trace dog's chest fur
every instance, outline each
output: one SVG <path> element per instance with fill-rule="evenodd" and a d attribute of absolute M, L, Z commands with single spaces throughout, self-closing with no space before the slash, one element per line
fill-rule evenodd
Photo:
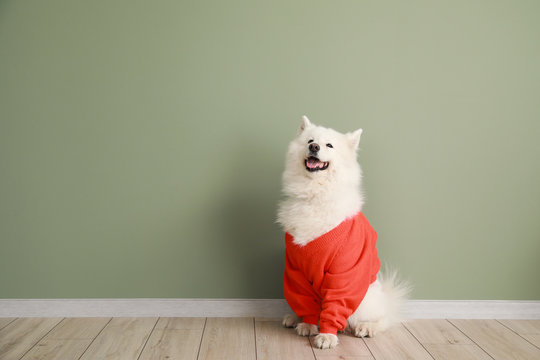
<path fill-rule="evenodd" d="M 304 245 L 326 233 L 337 226 L 346 219 L 353 216 L 361 210 L 362 206 L 362 199 L 360 194 L 355 191 L 350 192 L 342 192 L 342 194 L 327 194 L 309 198 L 304 198 L 290 197 L 283 201 L 278 212 L 278 220 L 287 232 L 291 234 L 294 238 L 294 242 L 299 245 Z"/>

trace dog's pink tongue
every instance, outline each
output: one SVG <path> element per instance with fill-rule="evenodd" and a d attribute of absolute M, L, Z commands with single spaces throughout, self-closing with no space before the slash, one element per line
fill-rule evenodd
<path fill-rule="evenodd" d="M 307 161 L 307 166 L 310 168 L 317 168 L 320 162 L 320 161 L 317 160 L 312 158 L 309 158 Z"/>

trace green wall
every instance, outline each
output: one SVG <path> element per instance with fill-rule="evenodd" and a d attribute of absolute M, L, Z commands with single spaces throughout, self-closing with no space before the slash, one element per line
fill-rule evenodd
<path fill-rule="evenodd" d="M 281 298 L 284 242 L 281 229 L 274 223 L 285 150 L 304 113 L 314 122 L 345 131 L 364 128 L 360 157 L 365 172 L 366 214 L 378 232 L 380 258 L 396 267 L 415 285 L 414 299 L 540 299 L 540 26 L 538 1 L 57 1 L 0 1 L 0 298 L 95 298 L 130 297 Z"/>

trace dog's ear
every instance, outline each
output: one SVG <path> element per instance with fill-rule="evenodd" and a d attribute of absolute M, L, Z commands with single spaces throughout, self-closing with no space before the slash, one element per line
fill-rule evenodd
<path fill-rule="evenodd" d="M 301 134 L 306 128 L 312 125 L 310 121 L 306 115 L 302 116 L 302 121 L 299 127 L 297 132 L 297 136 Z"/>
<path fill-rule="evenodd" d="M 346 134 L 350 144 L 356 150 L 358 147 L 360 140 L 361 135 L 363 131 L 362 129 L 358 129 L 358 130 Z"/>

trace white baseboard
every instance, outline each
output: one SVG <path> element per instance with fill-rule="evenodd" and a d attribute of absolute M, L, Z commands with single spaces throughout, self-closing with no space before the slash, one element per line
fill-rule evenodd
<path fill-rule="evenodd" d="M 0 299 L 0 317 L 280 317 L 291 311 L 285 300 L 281 299 Z M 406 318 L 415 319 L 458 319 L 540 319 L 540 301 L 519 301 L 483 300 L 462 301 L 428 300 L 410 300 L 405 303 L 404 314 Z"/>
<path fill-rule="evenodd" d="M 405 317 L 409 319 L 540 319 L 540 301 L 517 301 L 495 300 L 410 300 L 406 302 L 404 312 Z"/>
<path fill-rule="evenodd" d="M 280 299 L 142 299 L 13 299 L 0 299 L 0 317 L 273 317 L 288 313 L 290 309 L 285 301 Z"/>

